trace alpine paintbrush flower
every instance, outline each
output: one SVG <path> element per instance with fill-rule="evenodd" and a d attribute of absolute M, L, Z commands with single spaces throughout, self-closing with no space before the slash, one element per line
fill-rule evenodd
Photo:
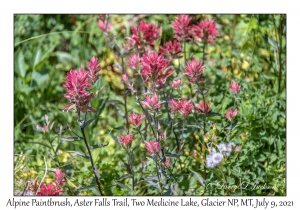
<path fill-rule="evenodd" d="M 194 58 L 191 60 L 193 61 L 187 62 L 186 63 L 185 73 L 184 71 L 182 74 L 188 76 L 190 81 L 195 83 L 202 74 L 205 68 L 206 67 L 202 65 L 202 61 L 198 61 Z"/>
<path fill-rule="evenodd" d="M 119 139 L 120 143 L 121 143 L 125 146 L 129 145 L 132 141 L 133 137 L 131 134 L 127 134 L 126 136 L 120 136 Z"/>
<path fill-rule="evenodd" d="M 136 113 L 133 112 L 131 115 L 130 114 L 128 118 L 129 118 L 130 125 L 131 124 L 137 127 L 140 126 L 142 121 L 145 117 L 145 115 L 140 115 Z"/>
<path fill-rule="evenodd" d="M 148 44 L 153 46 L 155 39 L 156 41 L 159 37 L 160 31 L 161 30 L 152 24 L 142 21 L 141 21 L 137 27 L 131 27 L 133 35 L 132 33 L 131 39 L 134 40 L 135 44 L 139 48 L 140 48 Z"/>
<path fill-rule="evenodd" d="M 100 29 L 104 32 L 110 33 L 110 30 L 112 26 L 112 23 L 108 22 L 105 20 L 104 21 L 100 19 L 98 21 L 98 25 Z"/>
<path fill-rule="evenodd" d="M 54 185 L 56 184 L 50 183 L 46 185 L 43 182 L 40 187 L 40 191 L 36 194 L 39 196 L 56 196 L 61 195 L 63 191 L 61 187 Z"/>
<path fill-rule="evenodd" d="M 238 109 L 236 109 L 233 111 L 230 109 L 229 108 L 225 116 L 228 120 L 232 120 L 232 118 L 233 118 L 237 115 L 238 111 Z"/>
<path fill-rule="evenodd" d="M 210 42 L 210 43 L 215 41 L 216 40 L 219 33 L 216 26 L 214 22 L 214 20 L 204 20 L 206 21 L 202 21 L 197 25 L 193 25 L 192 29 L 193 31 L 193 35 L 197 37 L 202 41 L 206 42 Z"/>
<path fill-rule="evenodd" d="M 184 14 L 183 14 L 176 18 L 175 22 L 171 24 L 175 32 L 174 38 L 178 39 L 180 41 L 186 40 L 190 40 L 191 35 L 191 31 L 192 27 L 189 25 L 192 18 L 189 18 L 188 15 Z"/>
<path fill-rule="evenodd" d="M 145 101 L 141 101 L 141 105 L 142 104 L 152 109 L 158 109 L 162 106 L 159 104 L 159 100 L 156 93 L 155 92 L 152 96 L 152 98 L 151 98 L 148 96 L 146 96 Z"/>
<path fill-rule="evenodd" d="M 155 142 L 151 141 L 150 142 L 146 142 L 145 146 L 146 150 L 147 150 L 149 151 L 151 156 L 153 156 L 157 153 L 158 153 L 161 147 L 160 143 L 159 142 Z"/>
<path fill-rule="evenodd" d="M 172 114 L 173 112 L 177 111 L 181 114 L 185 116 L 189 115 L 190 113 L 194 108 L 193 104 L 191 104 L 193 103 L 186 100 L 188 99 L 184 99 L 177 101 L 173 99 L 171 99 L 168 104 L 171 109 Z"/>
<path fill-rule="evenodd" d="M 130 56 L 128 56 L 128 64 L 127 62 L 128 67 L 129 67 L 134 70 L 138 70 L 142 68 L 142 64 L 141 63 L 142 59 L 140 58 L 139 54 L 134 54 Z"/>
<path fill-rule="evenodd" d="M 177 79 L 179 80 L 173 80 L 171 86 L 174 90 L 178 89 L 178 88 L 181 84 L 183 80 L 181 79 Z"/>
<path fill-rule="evenodd" d="M 173 68 L 170 65 L 170 61 L 166 60 L 163 56 L 155 52 L 151 52 L 143 56 L 142 60 L 142 64 L 143 68 L 141 75 L 146 77 L 146 82 L 150 81 L 160 85 L 165 83 L 167 78 L 173 74 L 174 72 Z"/>
<path fill-rule="evenodd" d="M 238 94 L 240 91 L 241 86 L 240 85 L 239 86 L 237 82 L 233 81 L 229 86 L 229 88 L 234 94 Z"/>
<path fill-rule="evenodd" d="M 57 186 L 61 186 L 65 185 L 65 183 L 67 182 L 63 181 L 66 175 L 67 174 L 63 173 L 61 169 L 57 168 L 56 169 L 56 170 L 54 174 L 55 178 L 56 178 L 55 182 Z"/>
<path fill-rule="evenodd" d="M 210 104 L 203 101 L 199 104 L 197 104 L 195 105 L 195 109 L 196 109 L 198 113 L 203 114 L 207 114 L 211 112 L 210 105 Z"/>
<path fill-rule="evenodd" d="M 172 41 L 166 42 L 163 49 L 160 45 L 159 50 L 161 53 L 162 54 L 166 56 L 171 57 L 173 59 L 177 58 L 181 58 L 180 53 L 182 52 L 181 47 L 181 43 L 175 40 L 174 41 L 172 45 Z"/>
<path fill-rule="evenodd" d="M 100 66 L 100 62 L 99 64 L 98 58 L 94 57 L 92 57 L 90 61 L 87 65 L 88 68 L 90 73 L 89 76 L 91 79 L 91 81 L 96 81 L 99 77 L 100 76 L 99 73 L 101 69 Z"/>

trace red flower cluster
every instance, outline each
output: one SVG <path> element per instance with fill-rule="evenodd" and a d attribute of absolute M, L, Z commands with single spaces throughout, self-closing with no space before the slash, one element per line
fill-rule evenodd
<path fill-rule="evenodd" d="M 238 94 L 240 90 L 241 86 L 240 85 L 239 86 L 237 82 L 233 81 L 229 86 L 230 90 L 235 94 Z"/>
<path fill-rule="evenodd" d="M 219 33 L 217 29 L 215 23 L 214 25 L 214 20 L 204 20 L 206 21 L 202 21 L 197 25 L 193 25 L 192 27 L 194 36 L 196 36 L 200 38 L 200 40 L 206 41 L 212 43 L 210 42 L 214 42 L 219 34 Z"/>
<path fill-rule="evenodd" d="M 190 18 L 186 15 L 183 14 L 178 17 L 172 25 L 175 32 L 174 38 L 178 39 L 179 41 L 188 40 L 192 40 L 194 36 L 195 37 L 200 39 L 200 41 L 209 42 L 214 42 L 219 34 L 219 33 L 216 26 L 214 22 L 214 20 L 208 20 L 202 21 L 197 24 L 193 25 L 189 25 L 192 18 Z"/>
<path fill-rule="evenodd" d="M 140 115 L 136 113 L 134 113 L 128 116 L 130 123 L 131 124 L 137 127 L 141 125 L 142 120 L 145 118 L 145 115 Z"/>
<path fill-rule="evenodd" d="M 166 60 L 163 56 L 156 53 L 157 52 L 152 52 L 143 56 L 142 60 L 142 64 L 143 68 L 141 75 L 146 77 L 146 82 L 151 81 L 151 79 L 155 80 L 156 84 L 160 85 L 165 83 L 167 78 L 174 73 L 174 69 L 170 66 L 169 67 L 170 61 Z"/>
<path fill-rule="evenodd" d="M 173 24 L 170 25 L 172 25 L 175 32 L 174 38 L 178 39 L 179 41 L 186 40 L 190 40 L 191 32 L 192 27 L 190 26 L 189 25 L 190 22 L 192 18 L 189 18 L 188 15 L 183 14 L 178 17 L 177 18 Z"/>
<path fill-rule="evenodd" d="M 148 44 L 153 45 L 155 40 L 159 38 L 160 30 L 152 24 L 150 24 L 146 22 L 141 21 L 137 27 L 132 27 L 132 34 L 131 38 L 139 48 L 143 47 L 143 46 Z"/>
<path fill-rule="evenodd" d="M 228 120 L 232 120 L 232 118 L 233 118 L 237 115 L 238 111 L 238 109 L 236 109 L 233 111 L 230 109 L 229 108 L 225 116 Z"/>
<path fill-rule="evenodd" d="M 141 105 L 142 104 L 152 109 L 158 109 L 162 106 L 159 104 L 159 100 L 156 93 L 155 92 L 152 96 L 152 98 L 151 98 L 148 96 L 146 96 L 145 101 L 141 101 Z"/>
<path fill-rule="evenodd" d="M 193 104 L 191 103 L 193 102 L 189 102 L 185 99 L 180 100 L 182 101 L 178 101 L 178 102 L 173 99 L 172 98 L 169 102 L 169 107 L 170 105 L 171 111 L 172 113 L 177 111 L 181 114 L 185 116 L 189 115 L 189 114 L 194 108 Z"/>
<path fill-rule="evenodd" d="M 66 174 L 63 173 L 62 170 L 57 168 L 54 174 L 54 175 L 56 178 L 56 180 L 55 181 L 50 183 L 46 185 L 43 183 L 41 183 L 39 192 L 37 192 L 37 195 L 40 196 L 56 196 L 61 195 L 63 191 L 62 187 L 64 186 L 66 182 L 62 180 L 65 178 Z"/>
<path fill-rule="evenodd" d="M 127 62 L 128 67 L 129 67 L 134 70 L 138 70 L 142 68 L 142 64 L 141 63 L 142 59 L 140 58 L 139 54 L 134 54 L 128 57 L 128 64 Z"/>
<path fill-rule="evenodd" d="M 110 33 L 110 30 L 112 26 L 112 23 L 106 21 L 106 20 L 104 21 L 100 19 L 98 21 L 98 25 L 100 29 L 104 32 Z"/>
<path fill-rule="evenodd" d="M 206 67 L 202 65 L 202 61 L 197 61 L 194 57 L 191 62 L 186 62 L 186 65 L 185 72 L 181 73 L 184 75 L 186 75 L 188 76 L 190 81 L 192 82 L 196 82 L 198 78 L 200 78 L 205 68 Z"/>
<path fill-rule="evenodd" d="M 159 49 L 159 50 L 163 55 L 168 56 L 174 59 L 175 58 L 179 58 L 183 57 L 179 55 L 182 51 L 180 42 L 179 42 L 175 40 L 174 39 L 174 43 L 172 45 L 172 41 L 166 42 L 164 46 L 166 47 L 164 48 L 160 46 Z"/>
<path fill-rule="evenodd" d="M 157 153 L 158 153 L 161 147 L 160 143 L 159 142 L 155 142 L 151 141 L 149 143 L 148 141 L 145 145 L 145 148 L 149 151 L 151 156 L 153 156 Z"/>
<path fill-rule="evenodd" d="M 68 99 L 69 99 L 71 103 L 65 107 L 64 106 L 63 111 L 68 111 L 71 109 L 79 108 L 78 109 L 84 112 L 89 111 L 91 111 L 96 112 L 93 108 L 88 106 L 89 100 L 95 96 L 95 94 L 91 93 L 91 84 L 96 81 L 99 77 L 98 73 L 100 70 L 98 59 L 94 57 L 93 56 L 90 62 L 87 66 L 89 70 L 89 72 L 84 70 L 84 69 L 75 70 L 71 70 L 68 74 L 66 78 L 65 84 L 62 85 L 67 89 L 68 93 L 63 96 Z"/>
<path fill-rule="evenodd" d="M 119 141 L 125 146 L 129 145 L 132 141 L 133 137 L 131 134 L 127 134 L 126 136 L 121 136 L 119 137 Z"/>
<path fill-rule="evenodd" d="M 203 114 L 207 114 L 211 112 L 210 105 L 210 104 L 203 101 L 199 104 L 197 104 L 195 105 L 195 109 L 196 109 L 198 113 Z"/>
<path fill-rule="evenodd" d="M 181 84 L 182 82 L 183 84 L 183 80 L 181 79 L 177 79 L 179 80 L 173 80 L 171 86 L 172 88 L 176 90 L 177 88 L 178 90 L 178 88 Z"/>

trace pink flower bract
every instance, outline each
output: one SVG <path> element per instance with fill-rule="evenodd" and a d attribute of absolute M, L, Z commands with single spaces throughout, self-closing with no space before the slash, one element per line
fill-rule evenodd
<path fill-rule="evenodd" d="M 160 85 L 165 83 L 167 78 L 173 74 L 174 72 L 173 68 L 170 65 L 169 67 L 170 61 L 166 60 L 163 56 L 156 53 L 156 52 L 152 52 L 143 56 L 142 61 L 143 70 L 141 74 L 146 77 L 146 82 L 151 81 L 154 77 L 155 83 Z"/>
<path fill-rule="evenodd" d="M 146 96 L 145 101 L 141 101 L 141 105 L 142 104 L 150 108 L 154 109 L 158 109 L 162 106 L 159 104 L 159 100 L 156 93 L 155 92 L 152 96 L 152 98 L 151 98 L 148 96 Z"/>
<path fill-rule="evenodd" d="M 135 44 L 140 48 L 147 44 L 153 45 L 155 40 L 159 38 L 160 29 L 159 29 L 155 26 L 152 24 L 142 21 L 141 21 L 137 27 L 131 27 L 133 35 L 132 33 L 131 39 L 134 40 Z"/>
<path fill-rule="evenodd" d="M 150 142 L 146 142 L 145 147 L 150 153 L 151 156 L 153 156 L 157 153 L 159 152 L 161 146 L 159 142 L 155 142 L 151 141 Z"/>
<path fill-rule="evenodd" d="M 128 116 L 130 123 L 131 124 L 137 127 L 140 126 L 142 121 L 145 117 L 145 115 L 140 115 L 136 113 L 134 113 L 130 115 L 129 114 L 129 118 Z"/>
<path fill-rule="evenodd" d="M 210 105 L 209 103 L 203 101 L 199 104 L 197 104 L 195 105 L 195 109 L 196 109 L 198 113 L 203 114 L 207 114 L 211 112 Z"/>
<path fill-rule="evenodd" d="M 66 174 L 62 172 L 62 170 L 58 168 L 56 168 L 56 170 L 54 174 L 54 175 L 56 178 L 55 182 L 57 186 L 61 186 L 65 185 L 66 182 L 62 180 L 65 178 Z"/>
<path fill-rule="evenodd" d="M 185 72 L 184 72 L 181 74 L 186 75 L 188 76 L 190 81 L 193 82 L 197 81 L 197 77 L 198 79 L 202 74 L 205 68 L 206 67 L 202 65 L 202 61 L 197 61 L 194 57 L 191 62 L 186 62 L 186 65 Z"/>
<path fill-rule="evenodd" d="M 52 183 L 50 183 L 47 185 L 46 186 L 43 182 L 40 187 L 40 191 L 36 194 L 39 196 L 56 196 L 61 195 L 63 191 L 60 187 L 56 186 Z"/>
<path fill-rule="evenodd" d="M 238 109 L 236 109 L 233 111 L 230 109 L 228 109 L 226 115 L 225 116 L 228 120 L 232 120 L 232 118 L 233 118 L 237 115 L 238 111 Z"/>
<path fill-rule="evenodd" d="M 238 94 L 240 90 L 241 86 L 240 85 L 239 86 L 237 82 L 233 81 L 229 86 L 229 88 L 234 94 Z"/>
<path fill-rule="evenodd" d="M 130 134 L 125 135 L 127 136 L 120 136 L 119 139 L 120 137 L 120 142 L 124 145 L 126 146 L 130 144 L 132 142 L 133 136 Z"/>
<path fill-rule="evenodd" d="M 206 21 L 202 21 L 197 25 L 193 25 L 192 29 L 193 31 L 194 36 L 198 37 L 202 40 L 206 42 L 214 42 L 219 34 L 218 30 L 217 29 L 215 23 L 214 25 L 214 20 L 204 20 Z"/>
<path fill-rule="evenodd" d="M 174 39 L 174 44 L 172 44 L 172 41 L 166 42 L 164 46 L 166 47 L 164 48 L 160 46 L 159 49 L 160 53 L 166 56 L 170 56 L 172 58 L 181 58 L 182 56 L 178 55 L 182 52 L 181 47 L 181 43 L 175 40 Z"/>
<path fill-rule="evenodd" d="M 189 40 L 191 35 L 191 31 L 192 27 L 189 24 L 192 18 L 189 18 L 188 15 L 182 14 L 180 16 L 176 18 L 175 22 L 170 25 L 172 25 L 175 32 L 174 38 L 175 38 L 181 41 L 182 40 Z"/>
<path fill-rule="evenodd" d="M 173 80 L 171 86 L 172 88 L 176 90 L 176 88 L 177 90 L 180 85 L 181 85 L 182 81 L 183 80 L 179 79 L 177 80 Z"/>

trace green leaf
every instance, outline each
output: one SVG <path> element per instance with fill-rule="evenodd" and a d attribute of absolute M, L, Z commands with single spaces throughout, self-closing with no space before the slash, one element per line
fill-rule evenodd
<path fill-rule="evenodd" d="M 115 181 L 116 184 L 122 188 L 128 191 L 131 191 L 131 189 L 127 186 L 119 182 Z"/>
<path fill-rule="evenodd" d="M 199 181 L 202 186 L 205 186 L 205 182 L 206 182 L 204 178 L 202 178 L 202 176 L 198 173 L 190 169 L 188 169 L 192 172 L 193 172 L 197 180 Z"/>
<path fill-rule="evenodd" d="M 91 122 L 95 120 L 95 118 L 93 118 L 85 122 L 83 128 L 87 127 Z"/>
<path fill-rule="evenodd" d="M 78 192 L 88 190 L 92 190 L 90 189 L 95 188 L 98 186 L 95 184 L 90 185 L 85 187 L 79 188 L 77 190 Z"/>
<path fill-rule="evenodd" d="M 46 144 L 41 142 L 29 141 L 29 143 L 35 144 L 39 144 L 51 149 L 51 147 L 50 146 Z"/>
<path fill-rule="evenodd" d="M 91 158 L 89 156 L 81 152 L 77 151 L 67 151 L 65 152 L 75 153 L 75 154 L 83 157 L 89 160 Z"/>
<path fill-rule="evenodd" d="M 78 141 L 84 139 L 81 137 L 73 136 L 75 137 L 62 137 L 61 140 L 64 141 L 71 141 L 69 142 L 74 141 Z"/>
<path fill-rule="evenodd" d="M 179 159 L 179 156 L 177 154 L 171 153 L 166 153 L 165 156 L 168 157 L 175 158 Z"/>
<path fill-rule="evenodd" d="M 99 144 L 93 145 L 88 148 L 93 149 L 104 147 L 105 147 L 109 144 L 108 143 L 106 144 Z"/>
<path fill-rule="evenodd" d="M 126 174 L 122 176 L 117 180 L 123 180 L 124 179 L 132 176 L 132 174 Z"/>
<path fill-rule="evenodd" d="M 278 158 L 276 154 L 271 154 L 269 158 L 270 158 L 270 164 L 274 163 L 273 162 L 277 160 L 277 158 Z"/>
<path fill-rule="evenodd" d="M 54 46 L 50 47 L 48 51 L 46 51 L 41 57 L 41 54 L 40 50 L 36 53 L 40 53 L 35 56 L 39 56 L 40 57 L 36 57 L 34 65 L 34 70 L 36 70 L 40 69 L 49 58 L 54 49 L 55 49 L 56 45 L 52 45 Z"/>
<path fill-rule="evenodd" d="M 26 73 L 26 68 L 24 58 L 23 52 L 20 50 L 18 50 L 15 56 L 15 69 L 14 69 L 16 73 L 17 73 L 23 78 L 25 77 Z"/>
<path fill-rule="evenodd" d="M 277 52 L 278 50 L 278 45 L 275 40 L 271 37 L 269 35 L 268 40 L 269 43 L 272 47 L 273 45 L 273 47 Z"/>

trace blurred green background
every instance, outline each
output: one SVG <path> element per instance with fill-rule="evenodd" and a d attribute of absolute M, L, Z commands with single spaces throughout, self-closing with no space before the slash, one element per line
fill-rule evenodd
<path fill-rule="evenodd" d="M 21 154 L 26 155 L 25 166 L 15 174 L 15 187 L 18 188 L 17 180 L 25 180 L 43 176 L 45 165 L 43 159 L 46 155 L 49 171 L 54 170 L 55 166 L 42 134 L 35 131 L 35 126 L 45 124 L 44 116 L 48 114 L 51 124 L 54 120 L 52 134 L 54 143 L 59 144 L 59 136 L 67 131 L 67 125 L 74 129 L 77 125 L 75 114 L 62 112 L 62 108 L 69 102 L 63 97 L 66 92 L 62 85 L 69 70 L 83 68 L 92 56 L 98 57 L 102 68 L 100 80 L 95 84 L 94 90 L 99 92 L 98 97 L 92 100 L 93 107 L 97 108 L 98 120 L 93 122 L 87 135 L 92 144 L 109 144 L 105 147 L 93 150 L 93 154 L 106 184 L 106 194 L 125 194 L 119 186 L 114 185 L 114 181 L 124 175 L 123 154 L 115 136 L 124 135 L 120 131 L 124 125 L 123 115 L 122 96 L 124 87 L 120 80 L 121 72 L 113 66 L 115 58 L 105 36 L 97 25 L 98 15 L 87 14 L 65 15 L 15 15 L 14 17 L 14 153 L 17 158 Z M 236 143 L 242 143 L 241 133 L 247 137 L 237 167 L 247 173 L 238 175 L 233 171 L 228 174 L 233 177 L 227 181 L 236 183 L 239 175 L 248 180 L 255 180 L 261 184 L 266 182 L 277 187 L 275 190 L 247 192 L 247 195 L 285 195 L 286 157 L 286 16 L 278 14 L 207 15 L 191 15 L 193 23 L 208 18 L 214 18 L 221 35 L 216 43 L 208 47 L 207 69 L 206 73 L 210 79 L 208 84 L 212 87 L 209 96 L 214 111 L 224 114 L 233 101 L 228 90 L 229 83 L 235 78 L 242 86 L 239 105 L 239 126 L 234 139 Z M 68 194 L 93 195 L 91 189 L 75 190 L 90 184 L 92 175 L 89 164 L 72 157 L 72 153 L 65 152 L 71 150 L 85 151 L 84 143 L 80 142 L 63 142 L 60 149 L 57 153 L 59 160 L 67 173 L 68 181 Z M 110 15 L 109 20 L 113 25 L 111 31 L 120 46 L 131 33 L 130 27 L 136 25 L 142 20 L 163 28 L 159 45 L 173 38 L 173 30 L 170 24 L 175 20 L 176 15 L 127 15 Z M 200 195 L 200 191 L 187 192 L 187 189 L 197 189 L 199 184 L 191 173 L 181 178 L 184 194 Z M 200 58 L 202 55 L 196 45 L 186 45 L 191 55 Z M 133 96 L 129 101 L 129 110 L 136 109 Z M 149 190 L 148 195 L 155 195 L 155 191 Z M 223 192 L 209 192 L 218 195 Z M 186 138 L 194 138 L 192 134 Z M 89 114 L 89 119 L 95 115 Z M 191 145 L 187 151 L 192 151 Z M 46 180 L 51 180 L 51 175 Z M 192 158 L 187 155 L 186 159 Z M 140 193 L 144 192 L 142 187 Z"/>

